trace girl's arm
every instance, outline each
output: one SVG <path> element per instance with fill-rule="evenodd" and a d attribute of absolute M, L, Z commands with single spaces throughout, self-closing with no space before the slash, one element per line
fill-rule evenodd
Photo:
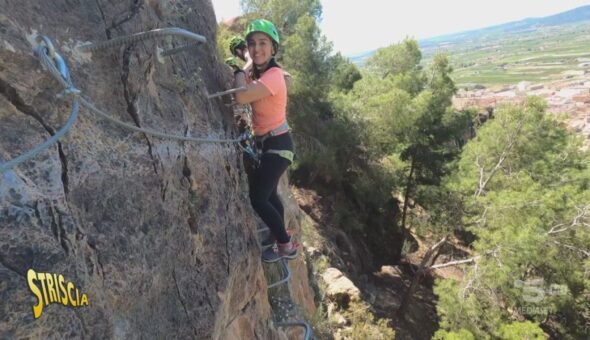
<path fill-rule="evenodd" d="M 258 100 L 271 95 L 271 93 L 266 86 L 258 82 L 254 83 L 247 83 L 246 78 L 246 74 L 251 72 L 250 71 L 253 66 L 253 61 L 250 57 L 246 49 L 245 56 L 247 61 L 242 71 L 239 70 L 234 72 L 234 86 L 237 88 L 246 88 L 245 91 L 235 93 L 235 99 L 238 104 L 247 104 Z"/>
<path fill-rule="evenodd" d="M 271 93 L 266 86 L 258 82 L 247 84 L 246 79 L 246 75 L 244 71 L 236 71 L 234 74 L 234 86 L 237 88 L 243 87 L 247 90 L 235 93 L 235 99 L 238 104 L 247 104 L 253 102 L 271 95 Z"/>

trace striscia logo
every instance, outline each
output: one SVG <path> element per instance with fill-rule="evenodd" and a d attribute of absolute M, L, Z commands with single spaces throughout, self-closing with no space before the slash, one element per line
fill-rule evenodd
<path fill-rule="evenodd" d="M 36 273 L 33 269 L 29 269 L 27 273 L 27 279 L 29 288 L 38 300 L 37 305 L 33 306 L 33 310 L 35 319 L 40 317 L 44 307 L 52 303 L 59 303 L 65 306 L 77 307 L 88 306 L 89 303 L 87 295 L 79 291 L 71 281 L 66 282 L 62 274 L 42 273 Z"/>

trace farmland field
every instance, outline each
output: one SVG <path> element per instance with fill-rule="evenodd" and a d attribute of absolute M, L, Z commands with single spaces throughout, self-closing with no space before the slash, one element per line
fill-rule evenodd
<path fill-rule="evenodd" d="M 514 33 L 495 33 L 461 41 L 435 48 L 423 48 L 424 64 L 428 65 L 436 52 L 442 52 L 447 53 L 454 69 L 453 77 L 458 86 L 464 86 L 478 84 L 488 86 L 502 84 L 513 84 L 524 80 L 536 83 L 563 79 L 569 75 L 590 70 L 590 22 L 586 22 L 550 27 L 541 27 L 534 30 L 521 31 Z"/>

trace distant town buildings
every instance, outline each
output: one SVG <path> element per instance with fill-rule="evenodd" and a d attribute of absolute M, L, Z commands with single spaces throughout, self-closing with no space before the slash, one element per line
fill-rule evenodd
<path fill-rule="evenodd" d="M 549 112 L 556 114 L 567 113 L 569 127 L 584 136 L 586 147 L 590 147 L 590 74 L 585 70 L 574 70 L 563 72 L 563 80 L 546 84 L 533 84 L 527 81 L 521 81 L 515 85 L 505 86 L 497 86 L 483 89 L 479 86 L 475 86 L 471 89 L 459 89 L 453 100 L 453 106 L 458 109 L 475 108 L 482 114 L 486 114 L 502 104 L 507 103 L 522 103 L 527 96 L 539 96 L 546 100 Z M 582 62 L 590 64 L 590 60 L 578 60 Z"/>

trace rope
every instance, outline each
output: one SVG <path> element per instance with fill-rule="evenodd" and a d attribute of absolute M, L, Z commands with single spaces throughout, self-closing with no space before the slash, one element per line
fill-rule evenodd
<path fill-rule="evenodd" d="M 125 45 L 162 36 L 175 35 L 190 39 L 195 40 L 199 43 L 206 43 L 207 39 L 203 36 L 180 28 L 173 27 L 169 28 L 155 29 L 150 31 L 138 33 L 121 37 L 119 37 L 109 40 L 96 43 L 85 44 L 78 47 L 79 50 L 84 51 L 96 51 L 102 49 L 110 48 L 121 45 Z"/>

